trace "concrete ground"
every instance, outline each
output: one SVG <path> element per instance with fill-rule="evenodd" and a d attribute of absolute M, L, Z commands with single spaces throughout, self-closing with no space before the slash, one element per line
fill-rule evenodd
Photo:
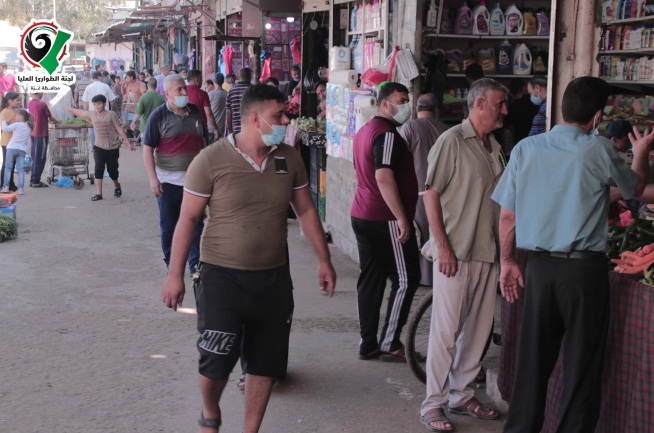
<path fill-rule="evenodd" d="M 19 238 L 1 243 L 0 313 L 2 334 L 0 357 L 0 433 L 62 433 L 195 432 L 201 407 L 197 378 L 197 361 L 194 298 L 188 291 L 181 313 L 168 310 L 159 299 L 165 272 L 159 240 L 157 204 L 148 187 L 139 148 L 137 152 L 121 151 L 122 198 L 114 198 L 111 181 L 105 182 L 104 201 L 90 202 L 95 188 L 87 184 L 81 191 L 56 187 L 27 190 L 18 203 Z M 336 248 L 331 249 L 338 276 L 337 293 L 332 300 L 319 293 L 315 272 L 317 263 L 307 242 L 301 235 L 296 221 L 289 225 L 289 242 L 296 303 L 292 335 L 288 379 L 276 384 L 261 431 L 271 433 L 334 432 L 426 432 L 417 419 L 425 390 L 406 365 L 357 360 L 358 331 L 356 309 L 357 266 Z M 244 395 L 234 386 L 238 375 L 233 373 L 223 398 L 223 433 L 242 431 Z M 466 417 L 450 416 L 459 433 L 501 432 L 504 421 L 482 421 Z M 485 363 L 491 367 L 497 363 L 498 349 L 493 344 Z M 416 300 L 429 289 L 421 287 Z M 482 391 L 479 397 L 488 402 Z"/>

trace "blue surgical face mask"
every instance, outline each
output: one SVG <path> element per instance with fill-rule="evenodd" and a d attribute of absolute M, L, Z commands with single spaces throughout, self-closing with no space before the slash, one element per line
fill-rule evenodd
<path fill-rule="evenodd" d="M 542 98 L 538 97 L 539 96 L 530 95 L 530 99 L 533 104 L 537 106 L 539 106 L 541 105 L 543 101 Z"/>
<path fill-rule="evenodd" d="M 263 120 L 267 125 L 271 127 L 272 132 L 269 134 L 264 134 L 259 131 L 261 134 L 265 145 L 270 147 L 272 146 L 279 145 L 284 140 L 286 133 L 287 126 L 283 125 L 271 125 L 259 114 L 261 120 Z"/>
<path fill-rule="evenodd" d="M 189 100 L 187 95 L 181 95 L 179 96 L 175 96 L 174 100 L 174 104 L 179 108 L 184 108 L 188 104 Z"/>

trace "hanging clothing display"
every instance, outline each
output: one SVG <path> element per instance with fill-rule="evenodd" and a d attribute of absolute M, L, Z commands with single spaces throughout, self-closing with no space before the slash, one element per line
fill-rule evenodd
<path fill-rule="evenodd" d="M 290 43 L 293 60 L 294 64 L 299 65 L 301 64 L 301 39 L 298 35 L 292 39 Z"/>
<path fill-rule="evenodd" d="M 220 68 L 222 73 L 225 75 L 233 73 L 232 62 L 233 55 L 234 51 L 233 47 L 230 45 L 225 45 L 220 51 L 223 63 Z"/>
<path fill-rule="evenodd" d="M 264 50 L 261 54 L 260 58 L 261 62 L 261 76 L 259 80 L 261 82 L 265 81 L 268 78 L 272 76 L 271 69 L 272 56 L 268 51 Z"/>

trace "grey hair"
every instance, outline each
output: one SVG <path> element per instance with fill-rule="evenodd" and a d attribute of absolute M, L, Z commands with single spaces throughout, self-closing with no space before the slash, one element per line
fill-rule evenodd
<path fill-rule="evenodd" d="M 422 95 L 418 98 L 417 105 L 417 112 L 423 111 L 434 112 L 437 107 L 437 103 L 436 96 L 431 93 L 427 93 Z"/>
<path fill-rule="evenodd" d="M 471 87 L 468 94 L 467 102 L 469 110 L 473 110 L 475 104 L 478 99 L 487 99 L 487 91 L 492 90 L 503 92 L 505 95 L 509 93 L 508 89 L 503 85 L 497 81 L 493 79 L 489 78 L 483 78 L 474 82 Z"/>
<path fill-rule="evenodd" d="M 163 86 L 165 91 L 169 91 L 172 86 L 172 82 L 180 81 L 185 82 L 185 81 L 184 77 L 178 74 L 171 74 L 165 77 Z"/>

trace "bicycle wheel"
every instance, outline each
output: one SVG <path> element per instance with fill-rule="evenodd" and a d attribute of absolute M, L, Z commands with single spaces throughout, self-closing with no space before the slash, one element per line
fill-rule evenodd
<path fill-rule="evenodd" d="M 429 291 L 422 299 L 409 321 L 407 329 L 407 335 L 405 347 L 405 353 L 409 367 L 414 374 L 421 382 L 426 383 L 426 359 L 429 340 L 431 318 L 432 314 L 432 291 Z"/>

